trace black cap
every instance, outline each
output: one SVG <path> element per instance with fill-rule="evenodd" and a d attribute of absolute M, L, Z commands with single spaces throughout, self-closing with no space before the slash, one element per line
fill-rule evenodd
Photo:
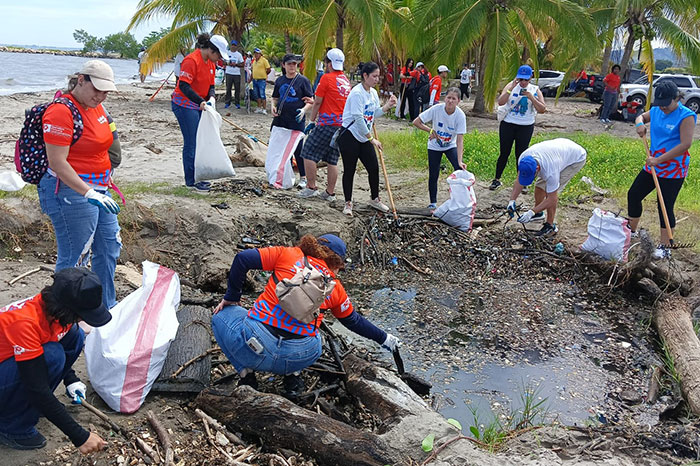
<path fill-rule="evenodd" d="M 293 61 L 297 63 L 299 63 L 301 61 L 299 55 L 293 54 L 287 54 L 283 56 L 282 62 L 283 64 Z"/>
<path fill-rule="evenodd" d="M 677 85 L 672 81 L 667 79 L 662 81 L 655 86 L 654 93 L 654 99 L 653 106 L 659 106 L 666 107 L 678 96 L 679 92 Z"/>
<path fill-rule="evenodd" d="M 58 301 L 64 306 L 74 311 L 86 323 L 94 327 L 99 327 L 108 323 L 112 317 L 107 308 L 102 302 L 102 286 L 98 277 L 95 273 L 84 267 L 74 267 L 61 270 L 55 273 L 52 289 Z"/>

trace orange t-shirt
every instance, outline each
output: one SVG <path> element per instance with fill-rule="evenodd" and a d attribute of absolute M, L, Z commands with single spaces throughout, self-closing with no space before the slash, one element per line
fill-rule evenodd
<path fill-rule="evenodd" d="M 186 56 L 181 64 L 178 84 L 173 94 L 173 102 L 180 106 L 191 108 L 199 108 L 199 106 L 186 97 L 180 89 L 180 83 L 185 82 L 189 84 L 194 92 L 201 97 L 206 100 L 210 87 L 215 84 L 216 63 L 212 60 L 205 62 L 201 53 L 201 49 L 198 49 Z"/>
<path fill-rule="evenodd" d="M 49 342 L 57 342 L 70 330 L 71 326 L 63 327 L 56 321 L 49 323 L 44 312 L 44 304 L 40 293 L 35 296 L 0 308 L 0 363 L 14 356 L 16 361 L 27 361 L 38 357 L 44 353 L 42 345 Z"/>
<path fill-rule="evenodd" d="M 249 312 L 249 317 L 275 327 L 294 333 L 307 336 L 315 335 L 316 329 L 323 319 L 323 314 L 319 315 L 315 322 L 305 324 L 295 319 L 280 308 L 275 290 L 277 286 L 271 276 L 263 292 L 256 300 L 253 307 Z M 299 247 L 289 247 L 278 246 L 259 249 L 263 271 L 273 271 L 279 280 L 291 278 L 295 275 L 297 268 L 303 268 L 303 253 Z M 326 298 L 320 309 L 325 310 L 330 310 L 336 318 L 348 317 L 353 311 L 353 307 L 340 281 L 336 279 L 336 284 L 330 296 Z M 335 277 L 323 260 L 308 256 L 309 263 L 323 273 Z"/>
<path fill-rule="evenodd" d="M 430 104 L 437 104 L 440 100 L 441 91 L 442 85 L 442 78 L 438 75 L 431 79 L 430 83 L 429 94 L 429 98 L 435 100 L 431 100 Z"/>
<path fill-rule="evenodd" d="M 76 143 L 71 146 L 74 126 L 71 111 L 67 106 L 61 103 L 54 103 L 47 108 L 42 117 L 43 130 L 45 143 L 60 146 L 70 146 L 67 161 L 82 179 L 91 186 L 108 187 L 111 171 L 111 163 L 109 157 L 108 150 L 114 139 L 106 113 L 101 105 L 95 108 L 83 108 L 70 93 L 62 96 L 71 100 L 78 109 L 81 115 L 83 124 L 83 133 Z"/>
<path fill-rule="evenodd" d="M 349 80 L 341 70 L 323 74 L 321 77 L 315 93 L 316 96 L 323 98 L 319 110 L 317 126 L 340 126 L 342 123 L 342 116 L 347 98 L 351 90 L 351 85 Z"/>
<path fill-rule="evenodd" d="M 611 92 L 617 92 L 620 86 L 621 80 L 620 76 L 615 74 L 611 72 L 603 80 L 606 86 L 606 91 Z"/>

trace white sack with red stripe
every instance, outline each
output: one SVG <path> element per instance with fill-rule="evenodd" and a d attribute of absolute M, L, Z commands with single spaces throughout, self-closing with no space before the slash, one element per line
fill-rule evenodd
<path fill-rule="evenodd" d="M 99 395 L 113 410 L 125 413 L 132 413 L 138 410 L 162 369 L 170 344 L 176 336 L 178 325 L 176 314 L 180 300 L 180 284 L 178 275 L 172 270 L 146 260 L 143 264 L 142 286 L 132 293 L 110 310 L 113 317 L 108 324 L 92 330 L 86 339 L 85 352 L 88 375 L 92 386 Z"/>
<path fill-rule="evenodd" d="M 234 176 L 235 172 L 227 153 L 221 140 L 220 133 L 220 129 L 222 122 L 222 117 L 213 106 L 207 105 L 202 112 L 196 135 L 196 145 L 194 167 L 195 182 L 210 180 Z"/>
<path fill-rule="evenodd" d="M 295 178 L 291 161 L 296 148 L 303 136 L 303 132 L 279 127 L 273 125 L 270 137 L 265 164 L 265 168 L 269 185 L 279 189 L 289 189 L 293 187 Z"/>
<path fill-rule="evenodd" d="M 471 230 L 476 208 L 476 196 L 474 190 L 475 176 L 471 173 L 465 170 L 457 170 L 447 177 L 447 181 L 450 193 L 450 199 L 446 201 L 442 204 L 434 211 L 433 215 L 446 223 L 463 231 L 467 231 Z"/>
<path fill-rule="evenodd" d="M 628 258 L 628 251 L 630 247 L 631 237 L 631 231 L 628 225 L 628 220 L 611 212 L 606 211 L 596 207 L 588 223 L 588 237 L 585 242 L 581 245 L 581 250 L 592 252 L 602 257 L 607 260 L 613 260 L 626 262 Z"/>

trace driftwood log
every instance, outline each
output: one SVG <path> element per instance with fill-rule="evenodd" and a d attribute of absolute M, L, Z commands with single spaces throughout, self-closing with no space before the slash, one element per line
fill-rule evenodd
<path fill-rule="evenodd" d="M 211 346 L 211 329 L 210 324 L 211 312 L 205 308 L 198 306 L 184 306 L 176 313 L 179 324 L 178 331 L 174 340 L 170 346 L 167 357 L 160 375 L 154 384 L 152 390 L 164 392 L 187 392 L 198 393 L 209 385 L 211 370 L 211 355 L 206 356 L 188 365 L 175 378 L 171 377 L 183 364 L 205 353 Z"/>

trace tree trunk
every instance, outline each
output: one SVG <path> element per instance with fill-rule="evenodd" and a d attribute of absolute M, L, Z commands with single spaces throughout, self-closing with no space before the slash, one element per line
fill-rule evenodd
<path fill-rule="evenodd" d="M 622 77 L 626 76 L 627 71 L 629 66 L 629 62 L 635 41 L 633 31 L 630 25 L 628 28 L 628 36 L 623 55 L 622 59 L 620 63 L 621 69 L 620 74 Z"/>
<path fill-rule="evenodd" d="M 288 29 L 284 31 L 285 51 L 288 55 L 292 53 L 292 48 L 290 35 Z"/>
<path fill-rule="evenodd" d="M 604 50 L 601 67 L 600 71 L 601 75 L 606 75 L 608 74 L 611 52 L 612 54 L 612 41 L 607 43 L 607 44 Z"/>
<path fill-rule="evenodd" d="M 482 40 L 479 47 L 479 54 L 477 66 L 477 86 L 475 94 L 474 103 L 472 111 L 479 113 L 484 113 L 486 110 L 485 105 L 484 86 L 483 84 L 486 66 L 485 61 L 484 38 Z"/>
<path fill-rule="evenodd" d="M 344 46 L 343 39 L 343 31 L 345 24 L 345 18 L 343 2 L 342 0 L 335 0 L 337 7 L 337 12 L 338 22 L 336 30 L 336 47 L 342 50 Z"/>
<path fill-rule="evenodd" d="M 653 315 L 657 330 L 663 342 L 673 357 L 675 369 L 680 379 L 681 390 L 693 414 L 700 415 L 700 342 L 694 330 L 691 318 L 691 310 L 687 301 L 680 297 L 672 296 L 658 301 Z"/>
<path fill-rule="evenodd" d="M 209 388 L 201 393 L 195 401 L 200 408 L 232 429 L 254 437 L 259 437 L 268 448 L 284 448 L 299 452 L 314 458 L 321 465 L 334 466 L 340 464 L 364 466 L 382 466 L 388 464 L 406 464 L 405 460 L 400 452 L 375 434 L 358 429 L 324 415 L 302 408 L 278 395 L 258 392 L 247 386 L 239 386 L 228 395 Z"/>

